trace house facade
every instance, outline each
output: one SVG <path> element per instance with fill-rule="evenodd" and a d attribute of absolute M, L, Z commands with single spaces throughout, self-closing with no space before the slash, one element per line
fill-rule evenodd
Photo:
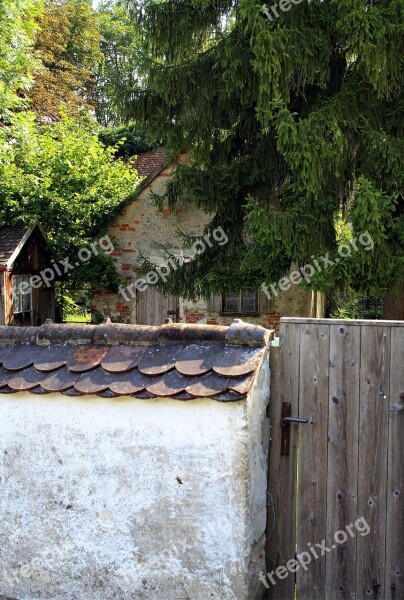
<path fill-rule="evenodd" d="M 115 294 L 100 288 L 92 289 L 92 313 L 94 322 L 99 322 L 104 318 L 110 318 L 115 322 L 159 325 L 168 317 L 177 322 L 228 325 L 237 316 L 249 322 L 271 329 L 278 329 L 281 316 L 324 317 L 324 300 L 320 294 L 305 291 L 296 285 L 287 292 L 279 291 L 271 296 L 260 289 L 238 292 L 223 289 L 223 294 L 212 296 L 209 301 L 202 299 L 186 299 L 173 296 L 163 297 L 153 286 L 158 278 L 151 275 L 148 286 L 135 283 L 142 277 L 139 272 L 144 257 L 154 264 L 161 265 L 158 277 L 168 276 L 173 265 L 170 261 L 170 255 L 187 260 L 192 259 L 192 252 L 184 248 L 179 231 L 190 236 L 202 236 L 204 229 L 213 217 L 185 199 L 178 203 L 172 212 L 166 202 L 160 211 L 153 203 L 151 194 L 162 194 L 175 165 L 168 162 L 163 150 L 141 153 L 134 164 L 140 176 L 145 177 L 133 197 L 124 202 L 118 215 L 109 222 L 108 235 L 115 240 L 116 247 L 114 253 L 119 271 L 128 283 L 119 293 Z M 216 239 L 206 240 L 201 243 L 225 243 L 225 232 L 217 231 Z M 176 160 L 186 161 L 186 152 Z"/>
<path fill-rule="evenodd" d="M 53 283 L 49 282 L 45 283 L 40 274 L 46 269 L 52 269 L 52 259 L 47 239 L 42 229 L 37 222 L 32 225 L 24 227 L 6 226 L 0 226 L 0 325 L 15 325 L 19 326 L 40 325 L 44 323 L 46 319 L 54 319 L 55 313 L 55 292 Z"/>

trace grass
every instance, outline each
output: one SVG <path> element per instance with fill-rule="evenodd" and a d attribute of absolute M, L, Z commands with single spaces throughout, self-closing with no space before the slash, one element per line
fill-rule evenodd
<path fill-rule="evenodd" d="M 88 325 L 91 321 L 91 315 L 89 314 L 84 314 L 86 315 L 80 314 L 67 314 L 66 316 L 65 314 L 64 322 L 67 323 L 88 323 Z"/>

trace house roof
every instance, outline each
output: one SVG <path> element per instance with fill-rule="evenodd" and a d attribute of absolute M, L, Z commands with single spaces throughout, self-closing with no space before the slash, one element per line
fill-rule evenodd
<path fill-rule="evenodd" d="M 10 268 L 22 249 L 34 230 L 34 229 L 38 227 L 46 243 L 49 243 L 44 232 L 37 221 L 29 226 L 0 226 L 0 272 Z"/>
<path fill-rule="evenodd" d="M 0 394 L 27 391 L 37 394 L 59 392 L 71 396 L 95 394 L 105 397 L 131 396 L 139 398 L 170 397 L 182 400 L 207 397 L 220 401 L 239 401 L 247 395 L 263 359 L 272 333 L 262 327 L 235 320 L 230 327 L 166 323 L 159 327 L 136 325 L 112 324 L 108 320 L 100 325 L 59 325 L 47 322 L 42 327 L 0 327 Z"/>
<path fill-rule="evenodd" d="M 163 164 L 166 162 L 167 158 L 166 152 L 164 148 L 160 148 L 156 150 L 152 150 L 141 153 L 137 156 L 136 160 L 131 163 L 136 170 L 137 170 L 139 175 L 143 177 L 147 177 L 151 174 Z"/>

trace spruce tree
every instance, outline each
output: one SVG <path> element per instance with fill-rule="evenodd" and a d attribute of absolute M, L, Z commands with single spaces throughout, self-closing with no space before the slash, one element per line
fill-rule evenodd
<path fill-rule="evenodd" d="M 179 198 L 185 196 L 215 215 L 207 229 L 223 226 L 229 237 L 228 245 L 211 248 L 173 273 L 162 289 L 187 296 L 212 293 L 227 288 L 249 288 L 276 281 L 287 271 L 293 261 L 303 265 L 322 255 L 336 256 L 338 243 L 367 231 L 375 242 L 372 252 L 361 247 L 311 282 L 319 289 L 349 286 L 363 293 L 390 290 L 404 279 L 404 204 L 401 192 L 403 173 L 402 102 L 403 0 L 282 0 L 264 5 L 250 0 L 128 0 L 125 7 L 142 31 L 144 90 L 133 92 L 128 103 L 128 114 L 141 122 L 158 138 L 164 138 L 173 157 L 184 148 L 191 150 L 192 162 L 188 165 L 179 164 L 165 191 L 172 207 Z"/>

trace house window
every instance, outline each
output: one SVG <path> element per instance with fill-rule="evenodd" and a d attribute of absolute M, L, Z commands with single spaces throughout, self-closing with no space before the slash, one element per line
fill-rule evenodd
<path fill-rule="evenodd" d="M 232 291 L 230 290 L 224 293 L 223 298 L 222 311 L 229 314 L 233 313 L 244 314 L 257 314 L 258 310 L 257 305 L 257 294 L 256 290 Z"/>
<path fill-rule="evenodd" d="M 13 313 L 16 314 L 21 313 L 28 312 L 32 311 L 32 288 L 30 282 L 30 275 L 19 275 L 13 277 Z"/>

